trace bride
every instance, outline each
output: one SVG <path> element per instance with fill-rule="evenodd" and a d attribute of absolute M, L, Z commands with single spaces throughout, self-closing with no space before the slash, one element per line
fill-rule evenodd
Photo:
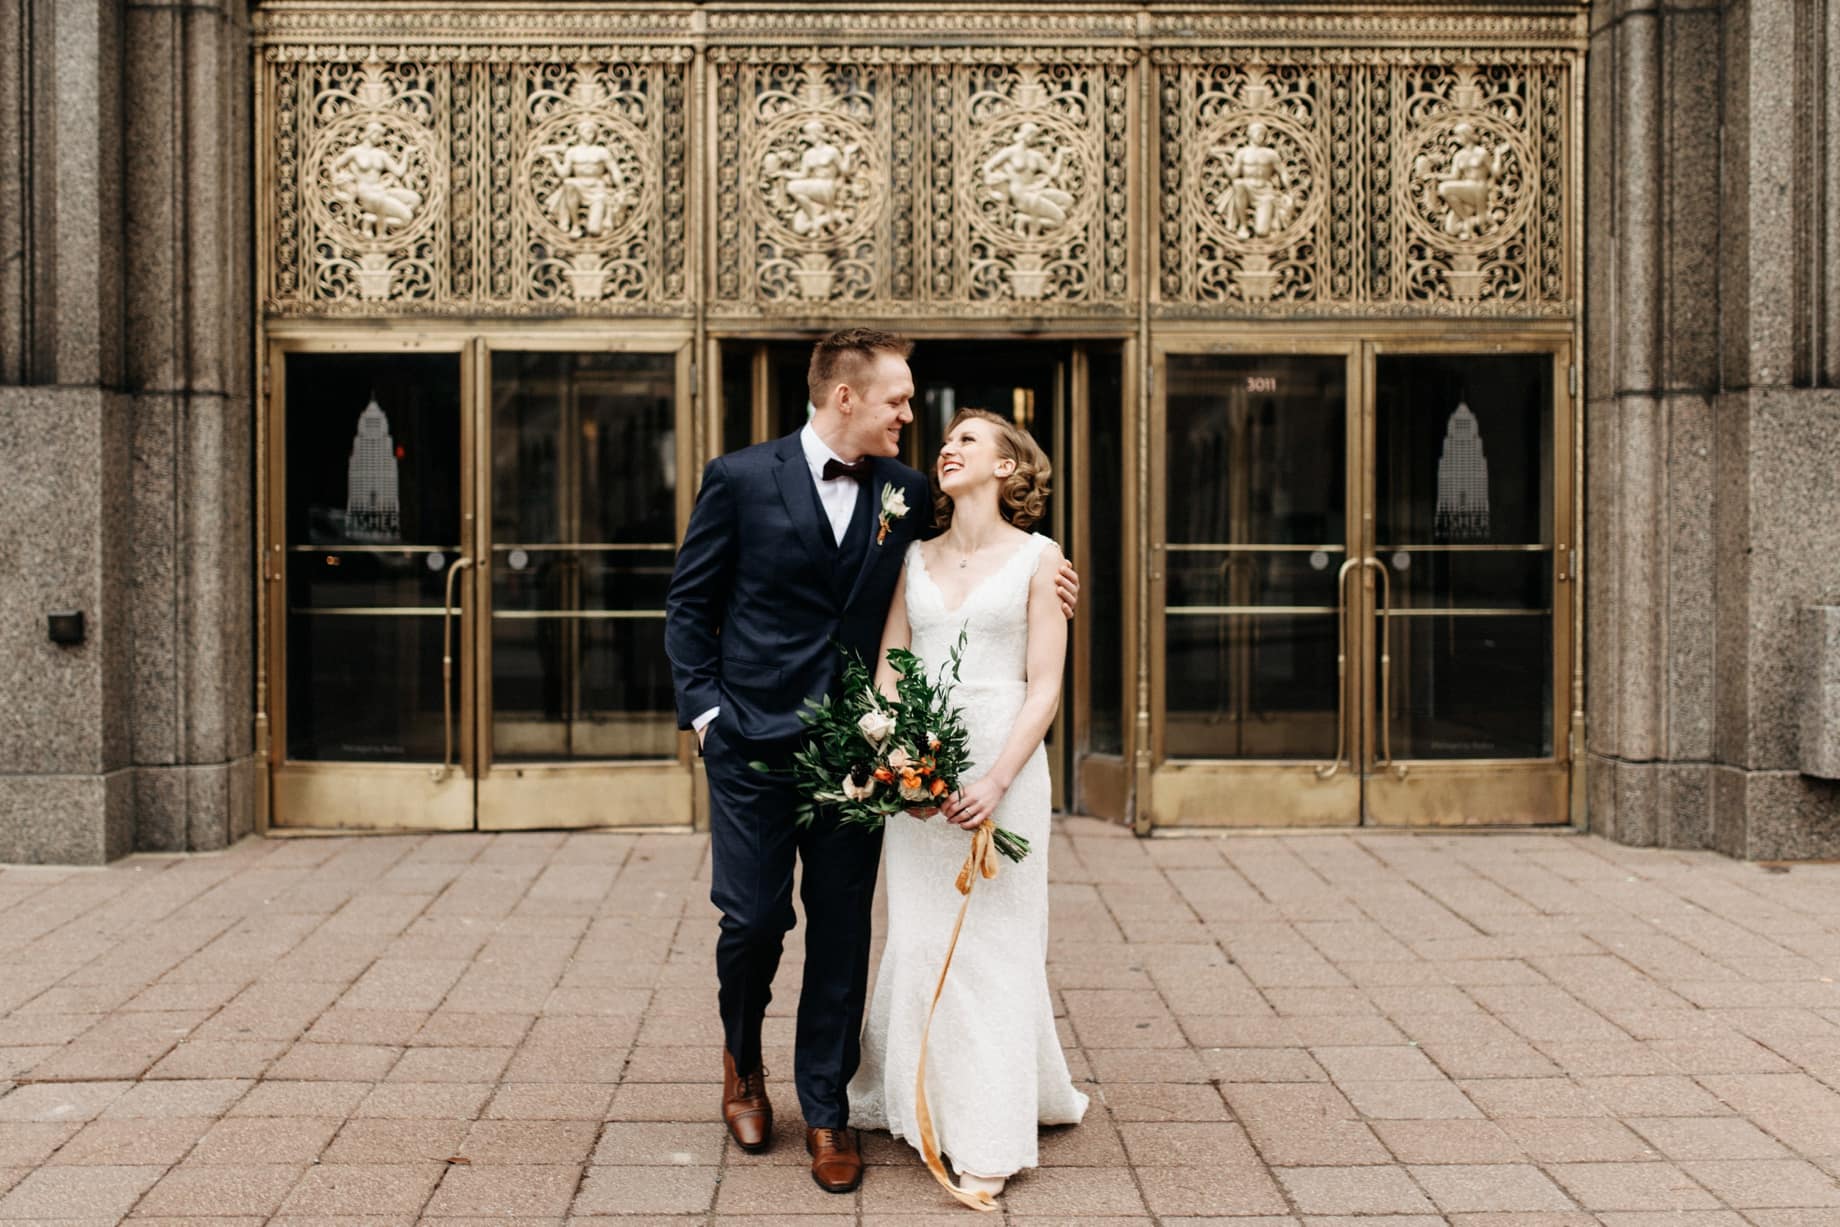
<path fill-rule="evenodd" d="M 854 1127 L 887 1130 L 920 1148 L 915 1098 L 916 1072 L 927 1014 L 961 901 L 953 881 L 968 852 L 968 832 L 988 819 L 1028 839 L 1033 849 L 1026 859 L 977 884 L 934 1018 L 927 1055 L 927 1096 L 940 1150 L 951 1159 L 963 1190 L 998 1195 L 1010 1174 L 1038 1164 L 1037 1126 L 1080 1122 L 1089 1100 L 1073 1086 L 1059 1043 L 1046 976 L 1050 780 L 1042 741 L 1057 711 L 1068 632 L 1053 582 L 1061 554 L 1050 539 L 1027 531 L 1043 514 L 1052 466 L 1030 434 L 989 412 L 966 409 L 951 423 L 934 472 L 940 537 L 910 546 L 886 622 L 876 683 L 892 696 L 895 673 L 886 660 L 889 649 L 910 647 L 934 677 L 965 629 L 968 633 L 954 700 L 964 712 L 972 767 L 967 785 L 924 821 L 890 821 L 883 837 L 888 901 L 887 939 L 864 1028 L 861 1064 L 848 1089 Z"/>

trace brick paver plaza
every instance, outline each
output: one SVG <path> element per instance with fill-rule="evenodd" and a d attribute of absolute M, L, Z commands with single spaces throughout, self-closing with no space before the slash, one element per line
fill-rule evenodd
<path fill-rule="evenodd" d="M 1798 865 L 1786 874 L 1712 855 L 1634 850 L 1575 835 L 1322 834 L 1141 841 L 1093 821 L 1067 820 L 1055 840 L 1052 975 L 1072 1067 L 1095 1101 L 1085 1125 L 1045 1136 L 1042 1168 L 1012 1182 L 1005 1215 L 1018 1222 L 1312 1224 L 1497 1227 L 1833 1227 L 1840 1205 L 1840 866 Z M 329 1223 L 496 1222 L 623 1216 L 630 1222 L 968 1223 L 903 1147 L 868 1138 L 869 1174 L 855 1196 L 827 1196 L 810 1183 L 789 1076 L 796 933 L 768 1026 L 768 1062 L 781 1135 L 770 1154 L 750 1158 L 728 1143 L 717 1116 L 720 1065 L 704 838 L 587 833 L 251 840 L 217 856 L 130 859 L 101 870 L 0 869 L 0 1220 Z"/>

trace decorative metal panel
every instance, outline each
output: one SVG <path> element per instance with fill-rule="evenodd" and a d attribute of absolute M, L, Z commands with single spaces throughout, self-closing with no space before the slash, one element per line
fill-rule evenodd
<path fill-rule="evenodd" d="M 953 314 L 1126 314 L 1131 308 L 1129 233 L 1130 51 L 1087 52 L 1076 59 L 1053 49 L 991 49 L 975 56 L 960 49 L 728 47 L 710 48 L 715 85 L 716 219 L 712 308 L 721 312 L 823 314 L 916 309 Z"/>
<path fill-rule="evenodd" d="M 272 161 L 268 169 L 270 246 L 265 298 L 271 314 L 672 314 L 691 309 L 688 267 L 689 127 L 688 48 L 553 48 L 542 57 L 518 48 L 308 47 L 269 47 L 265 86 Z"/>
<path fill-rule="evenodd" d="M 1159 105 L 1160 235 L 1156 301 L 1163 315 L 1484 314 L 1537 317 L 1571 314 L 1574 296 L 1566 262 L 1573 61 L 1566 52 L 1439 49 L 1411 53 L 1358 49 L 1179 49 L 1154 52 Z"/>
<path fill-rule="evenodd" d="M 1143 308 L 1164 319 L 1467 315 L 1530 319 L 1576 315 L 1576 114 L 1584 9 L 1564 3 L 1404 7 L 1066 4 L 1040 10 L 865 4 L 860 10 L 666 3 L 618 7 L 392 6 L 273 0 L 258 7 L 264 305 L 271 315 L 651 316 L 810 321 L 879 317 L 1133 320 Z"/>

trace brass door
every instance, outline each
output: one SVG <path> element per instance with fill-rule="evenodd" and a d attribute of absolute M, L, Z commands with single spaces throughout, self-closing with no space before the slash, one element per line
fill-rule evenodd
<path fill-rule="evenodd" d="M 671 674 L 664 650 L 664 604 L 681 524 L 688 518 L 693 473 L 678 389 L 689 386 L 688 348 L 586 352 L 566 342 L 539 350 L 524 338 L 492 343 L 479 367 L 482 436 L 488 457 L 478 470 L 476 497 L 481 508 L 478 592 L 482 632 L 476 641 L 478 826 L 485 829 L 690 822 L 693 780 L 676 725 Z"/>
<path fill-rule="evenodd" d="M 1568 353 L 1554 341 L 1439 348 L 1328 338 L 1315 344 L 1167 347 L 1157 355 L 1156 433 L 1163 439 L 1153 497 L 1153 709 L 1157 715 L 1151 813 L 1159 825 L 1269 826 L 1525 824 L 1567 821 L 1566 727 L 1570 640 L 1570 414 L 1562 377 Z"/>
<path fill-rule="evenodd" d="M 444 829 L 689 824 L 694 780 L 687 739 L 677 732 L 662 645 L 663 599 L 688 506 L 692 457 L 686 441 L 689 346 L 679 339 L 620 346 L 591 338 L 330 337 L 275 342 L 270 353 L 269 539 L 264 546 L 270 630 L 272 824 L 281 828 Z"/>
<path fill-rule="evenodd" d="M 1386 825 L 1520 825 L 1568 822 L 1573 563 L 1569 350 L 1536 342 L 1481 346 L 1471 343 L 1442 345 L 1377 343 L 1369 347 L 1370 390 L 1362 443 L 1367 455 L 1367 528 L 1360 608 L 1365 621 L 1362 759 L 1367 822 Z"/>

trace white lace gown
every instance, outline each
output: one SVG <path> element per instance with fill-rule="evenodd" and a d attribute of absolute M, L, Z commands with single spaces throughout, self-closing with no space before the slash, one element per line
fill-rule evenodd
<path fill-rule="evenodd" d="M 1030 840 L 1032 852 L 1020 865 L 1004 859 L 995 880 L 978 880 L 935 1018 L 928 1058 L 928 1097 L 941 1149 L 961 1172 L 1003 1177 L 1038 1163 L 1038 1125 L 1078 1123 L 1089 1100 L 1073 1086 L 1056 1031 L 1046 973 L 1051 792 L 1045 752 L 1038 745 L 997 808 L 994 821 Z M 865 1021 L 861 1065 L 849 1088 L 852 1126 L 889 1132 L 919 1148 L 914 1091 L 923 1025 L 960 904 L 954 881 L 969 849 L 969 834 L 937 817 L 925 822 L 899 815 L 888 822 L 883 844 L 888 910 L 886 943 Z M 973 782 L 999 757 L 1024 700 L 1029 587 L 1049 540 L 1033 533 L 1004 564 L 951 611 L 929 575 L 917 543 L 908 549 L 905 598 L 914 652 L 935 677 L 965 627 L 968 633 L 955 700 L 966 716 Z"/>

